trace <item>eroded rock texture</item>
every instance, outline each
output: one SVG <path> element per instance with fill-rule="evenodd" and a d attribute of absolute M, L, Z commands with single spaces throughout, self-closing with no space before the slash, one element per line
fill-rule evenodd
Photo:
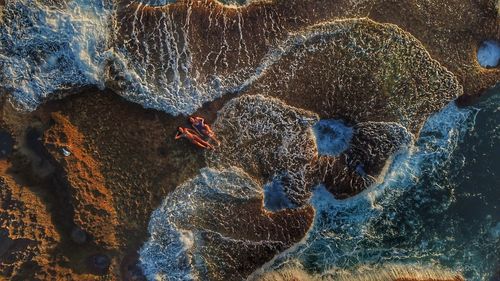
<path fill-rule="evenodd" d="M 262 264 L 270 260 L 276 255 L 301 240 L 311 225 L 314 215 L 313 207 L 307 206 L 296 209 L 289 209 L 276 212 L 267 212 L 263 206 L 263 191 L 257 183 L 240 169 L 231 168 L 226 170 L 201 169 L 200 175 L 180 186 L 166 198 L 161 207 L 153 213 L 149 228 L 152 237 L 141 250 L 141 260 L 149 278 L 157 277 L 164 278 L 206 280 L 240 280 L 245 278 Z"/>
<path fill-rule="evenodd" d="M 261 96 L 244 96 L 235 99 L 226 104 L 219 112 L 214 128 L 220 136 L 222 143 L 217 149 L 208 156 L 208 165 L 216 167 L 239 167 L 249 174 L 256 178 L 261 185 L 274 179 L 282 183 L 285 191 L 292 202 L 299 205 L 304 204 L 307 200 L 311 189 L 314 185 L 315 164 L 317 157 L 317 151 L 311 127 L 319 119 L 316 115 L 310 112 L 291 107 L 278 100 Z"/>
<path fill-rule="evenodd" d="M 406 127 L 413 133 L 417 133 L 427 116 L 439 110 L 453 99 L 462 94 L 462 89 L 454 75 L 432 59 L 418 40 L 394 25 L 382 25 L 366 19 L 354 19 L 326 23 L 309 28 L 293 36 L 276 50 L 277 59 L 251 87 L 248 92 L 276 97 L 291 105 L 318 113 L 323 118 L 338 118 L 353 122 L 397 122 Z"/>
<path fill-rule="evenodd" d="M 312 222 L 313 210 L 307 203 L 311 187 L 323 182 L 337 198 L 351 197 L 378 181 L 395 153 L 409 145 L 427 117 L 461 94 L 461 103 L 500 80 L 499 68 L 483 69 L 477 64 L 475 50 L 484 39 L 500 40 L 498 1 L 486 0 L 443 1 L 349 0 L 295 0 L 255 1 L 242 7 L 226 6 L 215 0 L 141 1 L 0 1 L 0 88 L 2 107 L 0 123 L 14 133 L 15 146 L 12 155 L 3 160 L 0 219 L 0 269 L 2 278 L 28 280 L 112 280 L 142 278 L 135 253 L 147 238 L 146 226 L 152 211 L 168 196 L 150 223 L 150 240 L 143 249 L 143 263 L 149 265 L 147 275 L 187 274 L 215 280 L 239 280 L 303 238 Z M 310 127 L 321 118 L 340 118 L 355 129 L 349 148 L 337 157 L 319 156 Z M 185 125 L 184 118 L 171 116 L 196 112 L 211 121 L 223 144 L 215 151 L 205 155 L 185 142 L 172 140 L 177 126 Z M 262 186 L 271 181 L 278 181 L 296 208 L 270 213 L 262 207 Z M 43 104 L 37 112 L 21 114 L 8 103 L 32 109 L 53 98 L 76 94 L 60 101 Z M 109 91 L 98 91 L 86 87 L 112 88 L 117 94 L 145 107 L 164 111 L 150 111 L 124 101 Z M 162 262 L 146 263 L 150 257 Z"/>
<path fill-rule="evenodd" d="M 24 280 L 35 280 L 40 272 L 50 272 L 42 280 L 53 278 L 60 280 L 100 280 L 105 277 L 114 280 L 139 280 L 143 278 L 136 253 L 147 237 L 147 226 L 151 212 L 160 204 L 162 199 L 178 185 L 196 174 L 203 163 L 203 154 L 184 141 L 174 141 L 175 130 L 181 120 L 172 118 L 164 113 L 146 110 L 139 106 L 128 103 L 111 92 L 90 91 L 86 94 L 73 96 L 58 102 L 53 102 L 30 115 L 15 113 L 7 103 L 2 106 L 2 118 L 16 140 L 12 154 L 6 161 L 1 175 L 16 176 L 26 187 L 22 190 L 34 189 L 33 199 L 23 197 L 20 201 L 30 207 L 36 198 L 41 206 L 34 205 L 33 214 L 46 212 L 52 219 L 40 223 L 54 230 L 57 240 L 47 236 L 39 236 L 41 250 L 49 252 L 58 258 L 34 267 L 27 266 L 29 260 L 19 259 L 19 269 L 10 275 L 1 275 Z M 23 226 L 28 217 L 23 216 L 11 221 L 20 221 L 12 225 L 13 230 L 27 232 L 31 231 L 32 225 Z M 17 236 L 10 232 L 7 239 L 15 240 Z M 4 205 L 9 213 L 11 205 Z"/>
<path fill-rule="evenodd" d="M 51 117 L 55 124 L 45 134 L 45 138 L 44 143 L 52 157 L 61 165 L 64 183 L 70 194 L 70 198 L 74 214 L 73 221 L 78 229 L 91 236 L 94 242 L 107 248 L 113 248 L 117 246 L 116 233 L 115 227 L 118 225 L 116 211 L 114 205 L 113 195 L 105 185 L 104 177 L 100 171 L 100 164 L 86 151 L 84 137 L 65 117 L 58 113 L 53 113 Z"/>

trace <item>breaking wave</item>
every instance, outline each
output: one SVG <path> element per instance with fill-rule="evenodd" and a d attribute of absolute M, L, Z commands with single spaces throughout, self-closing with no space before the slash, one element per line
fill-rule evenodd
<path fill-rule="evenodd" d="M 382 183 L 352 198 L 345 200 L 337 200 L 322 186 L 317 187 L 311 200 L 317 212 L 313 228 L 305 242 L 294 251 L 278 257 L 268 270 L 289 267 L 297 262 L 309 272 L 339 280 L 343 273 L 359 271 L 361 267 L 374 268 L 386 265 L 424 265 L 462 274 L 468 280 L 489 280 L 499 263 L 499 236 L 495 234 L 500 218 L 494 215 L 499 203 L 493 198 L 498 198 L 498 193 L 482 197 L 485 202 L 480 203 L 491 212 L 474 217 L 464 218 L 462 213 L 471 212 L 471 206 L 462 202 L 472 193 L 480 194 L 487 191 L 489 186 L 482 186 L 483 190 L 473 190 L 463 183 L 464 156 L 459 156 L 470 141 L 477 141 L 476 118 L 483 117 L 482 124 L 494 123 L 481 115 L 492 116 L 499 94 L 481 110 L 474 108 L 458 108 L 453 102 L 427 120 L 414 147 L 398 155 Z M 480 138 L 498 140 L 493 134 L 498 131 L 498 124 L 493 129 Z M 373 270 L 372 280 L 376 280 L 377 270 Z M 492 143 L 486 150 L 495 149 Z M 490 185 L 490 192 L 495 192 Z"/>
<path fill-rule="evenodd" d="M 6 90 L 10 92 L 17 105 L 25 110 L 33 110 L 40 103 L 51 95 L 62 90 L 91 85 L 103 88 L 105 82 L 104 67 L 109 37 L 108 27 L 111 15 L 110 5 L 103 0 L 75 0 L 64 4 L 49 6 L 33 0 L 22 0 L 20 1 L 7 1 L 3 11 L 2 23 L 0 27 L 0 80 Z"/>

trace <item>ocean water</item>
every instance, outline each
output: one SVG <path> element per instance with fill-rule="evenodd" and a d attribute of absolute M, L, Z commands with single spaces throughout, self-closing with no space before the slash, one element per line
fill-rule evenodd
<path fill-rule="evenodd" d="M 495 67 L 499 65 L 500 63 L 500 44 L 498 41 L 492 40 L 486 40 L 479 46 L 477 54 L 477 58 L 480 65 L 484 67 Z"/>
<path fill-rule="evenodd" d="M 418 264 L 441 267 L 460 272 L 469 280 L 489 280 L 500 264 L 500 219 L 499 204 L 500 166 L 498 162 L 500 133 L 499 122 L 500 91 L 496 89 L 474 107 L 458 108 L 452 103 L 428 120 L 419 138 L 411 149 L 398 155 L 382 183 L 348 200 L 337 200 L 321 186 L 316 187 L 312 202 L 317 211 L 314 226 L 304 243 L 274 261 L 273 267 L 278 267 L 297 260 L 308 272 L 334 275 L 337 270 L 354 270 L 359 267 L 389 264 Z M 107 68 L 111 66 L 132 86 L 120 94 L 147 107 L 157 108 L 173 114 L 189 114 L 221 93 L 203 92 L 211 86 L 195 84 L 195 79 L 180 80 L 184 74 L 176 74 L 173 80 L 158 79 L 158 85 L 143 79 L 147 69 L 139 62 L 131 62 L 128 58 L 133 56 L 119 47 L 112 47 L 114 16 L 115 12 L 112 1 L 100 0 L 73 0 L 62 6 L 47 6 L 36 0 L 8 1 L 3 11 L 3 22 L 0 26 L 0 86 L 8 91 L 21 109 L 33 110 L 44 100 L 65 90 L 88 86 L 106 87 L 106 83 L 114 78 L 107 75 Z M 314 129 L 339 132 L 341 142 L 329 142 L 324 134 L 317 134 L 320 152 L 329 155 L 336 155 L 344 150 L 350 136 L 342 124 L 320 124 Z M 169 53 L 170 66 L 189 72 L 189 60 L 178 66 L 180 53 L 188 54 L 189 50 L 178 50 L 172 36 L 175 24 L 165 17 L 162 21 L 166 33 L 159 32 L 164 49 L 177 50 Z M 283 201 L 282 191 L 279 185 L 270 183 L 265 188 L 267 208 L 274 210 L 289 206 L 290 202 Z M 491 42 L 481 46 L 478 56 L 479 62 L 485 66 L 499 64 L 499 45 Z M 271 64 L 285 52 L 287 48 L 273 51 L 243 86 L 250 84 Z M 179 242 L 170 248 L 161 248 L 165 255 L 185 244 L 186 235 L 178 237 Z M 169 0 L 151 0 L 142 2 L 149 5 L 161 5 L 173 2 Z M 301 35 L 284 45 L 288 48 L 305 39 Z M 243 5 L 248 1 L 221 1 L 222 3 Z M 141 15 L 137 15 L 134 29 L 139 28 Z"/>
<path fill-rule="evenodd" d="M 498 162 L 500 139 L 500 91 L 496 90 L 474 107 L 458 108 L 453 103 L 428 119 L 414 147 L 398 155 L 382 183 L 352 198 L 345 200 L 337 200 L 321 186 L 316 188 L 312 201 L 317 213 L 314 226 L 305 242 L 297 247 L 294 251 L 276 259 L 271 268 L 279 268 L 285 265 L 298 262 L 310 273 L 339 278 L 338 271 L 355 271 L 363 268 L 398 265 L 421 266 L 444 269 L 462 273 L 467 280 L 489 280 L 500 265 L 500 188 L 500 167 Z"/>
<path fill-rule="evenodd" d="M 329 120 L 321 120 L 313 126 L 313 130 L 316 140 L 319 155 L 338 156 L 349 147 L 349 142 L 351 141 L 353 133 L 353 128 L 347 126 L 344 122 L 340 120 L 331 119 Z"/>
<path fill-rule="evenodd" d="M 44 100 L 62 91 L 90 85 L 105 88 L 105 74 L 106 52 L 109 42 L 108 26 L 111 15 L 110 4 L 103 0 L 79 0 L 69 1 L 66 6 L 57 6 L 49 7 L 36 0 L 21 0 L 19 1 L 7 1 L 3 11 L 3 21 L 0 25 L 0 78 L 1 86 L 11 93 L 13 99 L 19 108 L 25 110 L 33 110 Z"/>

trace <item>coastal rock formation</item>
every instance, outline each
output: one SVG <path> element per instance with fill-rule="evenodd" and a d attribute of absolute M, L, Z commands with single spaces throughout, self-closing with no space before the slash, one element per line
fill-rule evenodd
<path fill-rule="evenodd" d="M 2 207 L 0 211 L 0 272 L 1 276 L 8 278 L 14 277 L 23 272 L 23 268 L 27 266 L 35 267 L 38 266 L 43 268 L 50 260 L 47 249 L 54 247 L 59 240 L 59 238 L 50 220 L 50 216 L 44 206 L 36 196 L 29 191 L 23 191 L 20 187 L 16 186 L 12 179 L 2 177 L 0 180 L 0 203 Z M 44 212 L 40 212 L 37 208 L 43 208 Z M 44 272 L 39 274 L 43 276 Z"/>
<path fill-rule="evenodd" d="M 14 146 L 0 163 L 0 278 L 28 280 L 112 280 L 142 278 L 136 252 L 147 239 L 140 258 L 149 278 L 156 274 L 232 280 L 242 279 L 302 239 L 313 222 L 314 211 L 307 201 L 312 187 L 322 182 L 337 199 L 356 195 L 381 179 L 394 154 L 411 144 L 426 119 L 458 96 L 460 104 L 469 104 L 478 93 L 500 81 L 500 67 L 482 68 L 477 61 L 477 51 L 484 40 L 500 40 L 498 0 L 426 1 L 370 0 L 286 0 L 252 1 L 243 6 L 225 5 L 216 0 L 6 1 L 0 0 L 0 125 L 13 132 Z M 223 144 L 214 151 L 205 153 L 174 137 L 177 125 L 188 126 L 182 113 L 203 115 L 214 127 Z M 335 156 L 319 155 L 312 128 L 318 120 L 339 119 L 354 130 L 345 150 Z M 294 208 L 270 212 L 263 205 L 263 187 L 271 182 L 280 185 Z M 148 239 L 147 224 L 151 214 L 167 198 L 151 219 Z M 20 114 L 19 109 L 38 110 Z"/>
<path fill-rule="evenodd" d="M 276 212 L 268 212 L 263 208 L 263 189 L 248 175 L 239 169 L 233 168 L 221 171 L 203 168 L 198 176 L 181 185 L 165 199 L 160 208 L 153 213 L 149 226 L 150 238 L 141 251 L 141 260 L 147 277 L 151 279 L 157 278 L 207 280 L 241 280 L 278 254 L 301 240 L 312 224 L 314 212 L 311 206 L 295 209 L 288 209 Z"/>
<path fill-rule="evenodd" d="M 117 216 L 114 204 L 113 196 L 108 188 L 106 187 L 104 178 L 101 172 L 98 162 L 86 151 L 84 137 L 65 117 L 58 113 L 54 113 L 50 116 L 55 123 L 50 129 L 45 132 L 44 138 L 44 142 L 47 149 L 52 156 L 62 168 L 62 172 L 67 190 L 60 192 L 68 192 L 72 206 L 73 216 L 73 221 L 77 228 L 88 234 L 93 238 L 93 242 L 106 248 L 113 248 L 117 246 L 116 234 Z"/>
<path fill-rule="evenodd" d="M 219 112 L 214 127 L 221 139 L 221 146 L 212 152 L 208 153 L 207 160 L 209 167 L 239 167 L 256 179 L 260 185 L 273 180 L 279 181 L 283 186 L 284 191 L 290 201 L 297 205 L 303 205 L 309 197 L 311 188 L 315 185 L 314 178 L 315 166 L 318 155 L 311 128 L 318 118 L 314 113 L 291 107 L 276 99 L 258 96 L 244 96 L 231 100 Z"/>
<path fill-rule="evenodd" d="M 59 264 L 64 263 L 64 259 L 57 251 L 57 247 L 63 242 L 53 222 L 52 210 L 44 204 L 41 190 L 19 184 L 13 177 L 7 175 L 6 170 L 10 167 L 3 159 L 0 163 L 1 174 L 0 181 L 0 276 L 6 280 L 32 280 L 63 279 L 79 278 L 84 279 L 85 277 L 77 274 L 73 274 L 66 268 Z"/>
<path fill-rule="evenodd" d="M 455 75 L 464 89 L 464 94 L 460 100 L 460 104 L 469 104 L 486 89 L 490 88 L 500 80 L 500 68 L 485 69 L 479 65 L 476 54 L 482 42 L 488 39 L 500 40 L 500 18 L 498 14 L 498 1 L 492 0 L 439 1 L 428 1 L 424 2 L 414 1 L 380 0 L 375 2 L 368 14 L 369 18 L 379 22 L 389 22 L 397 25 L 417 38 L 425 47 L 432 57 L 438 61 Z"/>
<path fill-rule="evenodd" d="M 164 113 L 148 110 L 124 100 L 112 92 L 102 92 L 94 90 L 81 95 L 76 95 L 48 104 L 31 114 L 15 113 L 8 102 L 2 105 L 1 115 L 5 127 L 14 132 L 15 145 L 11 155 L 5 161 L 6 168 L 1 173 L 22 180 L 25 186 L 23 190 L 36 189 L 33 197 L 39 201 L 41 207 L 33 205 L 35 214 L 46 212 L 53 220 L 45 222 L 52 227 L 59 238 L 50 244 L 45 242 L 40 245 L 41 249 L 57 256 L 51 263 L 40 263 L 40 267 L 28 267 L 29 261 L 19 260 L 19 270 L 4 276 L 33 280 L 41 272 L 57 272 L 39 280 L 46 280 L 56 276 L 58 280 L 93 280 L 107 278 L 114 280 L 132 280 L 127 278 L 143 278 L 136 253 L 147 238 L 147 226 L 151 213 L 176 186 L 197 174 L 203 164 L 203 153 L 195 149 L 188 142 L 174 141 L 174 132 L 182 119 L 176 119 Z M 31 225 L 15 224 L 10 229 L 23 232 L 31 231 Z M 21 200 L 30 206 L 33 199 L 25 198 Z M 24 222 L 29 217 L 20 217 L 17 221 Z M 8 239 L 18 239 L 11 232 Z"/>
<path fill-rule="evenodd" d="M 293 36 L 277 49 L 279 59 L 268 67 L 262 75 L 250 87 L 247 93 L 276 97 L 293 106 L 316 112 L 322 118 L 338 118 L 351 123 L 364 122 L 398 122 L 413 133 L 417 134 L 425 119 L 431 114 L 438 111 L 452 100 L 462 94 L 462 88 L 453 74 L 445 69 L 436 61 L 431 58 L 421 43 L 412 36 L 394 25 L 381 24 L 365 19 L 340 20 L 311 27 Z"/>

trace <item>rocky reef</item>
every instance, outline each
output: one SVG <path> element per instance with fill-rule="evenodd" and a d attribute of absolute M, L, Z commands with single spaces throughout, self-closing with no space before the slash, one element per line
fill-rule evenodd
<path fill-rule="evenodd" d="M 254 271 L 255 265 L 271 259 L 276 255 L 301 240 L 311 225 L 314 213 L 311 206 L 295 209 L 288 209 L 272 213 L 265 210 L 263 206 L 263 190 L 256 182 L 242 171 L 234 168 L 220 171 L 205 168 L 200 171 L 200 175 L 181 185 L 167 197 L 160 208 L 153 213 L 149 231 L 153 235 L 141 251 L 141 260 L 150 279 L 159 278 L 218 280 L 237 280 L 244 279 Z M 173 250 L 164 251 L 166 246 Z"/>
<path fill-rule="evenodd" d="M 315 184 L 314 177 L 318 155 L 311 128 L 318 119 L 316 114 L 291 107 L 278 100 L 258 95 L 259 96 L 243 96 L 230 101 L 220 110 L 213 128 L 221 135 L 221 146 L 207 157 L 208 167 L 239 167 L 257 179 L 261 186 L 270 181 L 276 181 L 280 183 L 291 202 L 299 206 L 304 204 L 310 195 L 310 191 Z"/>
<path fill-rule="evenodd" d="M 314 222 L 315 212 L 310 200 L 312 188 L 322 184 L 338 200 L 352 197 L 381 182 L 396 155 L 412 146 L 426 120 L 455 99 L 461 105 L 471 104 L 485 90 L 500 81 L 500 68 L 480 66 L 476 52 L 486 40 L 500 40 L 498 0 L 430 1 L 362 0 L 358 1 L 302 0 L 249 1 L 234 3 L 211 0 L 143 1 L 0 1 L 0 126 L 11 141 L 0 142 L 0 280 L 139 280 L 161 278 L 197 280 L 244 280 L 282 254 L 304 239 Z M 213 151 L 204 152 L 173 138 L 178 125 L 186 126 L 186 114 L 202 115 L 211 123 L 222 144 Z M 352 130 L 344 148 L 335 155 L 321 154 L 314 127 L 324 120 L 339 120 Z M 463 280 L 453 272 L 378 268 L 377 272 L 387 280 Z M 265 207 L 265 187 L 274 184 L 290 204 L 275 211 Z M 295 268 L 290 272 L 267 273 L 261 280 L 289 280 L 300 275 L 306 281 L 317 277 Z M 353 273 L 344 280 L 366 275 Z"/>

